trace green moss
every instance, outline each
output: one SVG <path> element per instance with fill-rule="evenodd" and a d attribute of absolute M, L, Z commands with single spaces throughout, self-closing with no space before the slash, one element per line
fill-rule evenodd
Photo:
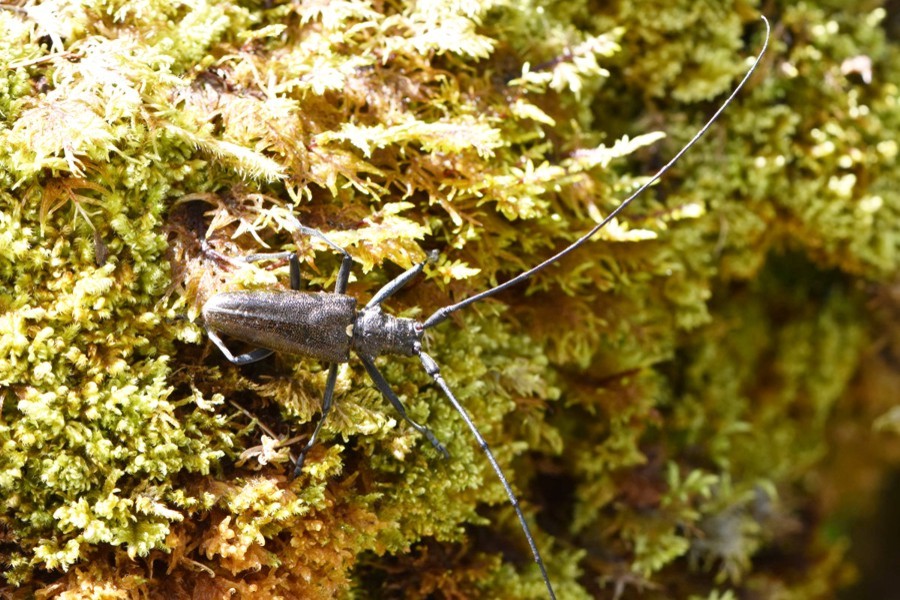
<path fill-rule="evenodd" d="M 60 1 L 0 11 L 0 177 L 0 486 L 6 588 L 20 594 L 148 594 L 262 597 L 543 597 L 543 585 L 501 485 L 453 412 L 415 361 L 386 357 L 378 363 L 415 420 L 426 423 L 453 453 L 445 462 L 385 402 L 355 361 L 340 368 L 332 415 L 300 478 L 290 481 L 290 453 L 275 438 L 309 432 L 320 407 L 326 369 L 310 360 L 282 355 L 250 368 L 231 367 L 208 342 L 197 320 L 203 301 L 218 290 L 284 286 L 285 266 L 235 260 L 266 249 L 297 248 L 310 288 L 333 286 L 339 260 L 325 245 L 292 232 L 292 218 L 324 230 L 355 258 L 350 293 L 362 299 L 436 247 L 442 258 L 388 304 L 395 313 L 416 318 L 507 279 L 579 237 L 689 138 L 739 77 L 762 37 L 754 5 L 536 3 L 531 2 L 367 4 Z M 839 509 L 826 503 L 834 428 L 870 426 L 845 406 L 862 393 L 884 432 L 893 428 L 888 378 L 853 383 L 876 338 L 893 340 L 896 318 L 883 309 L 873 331 L 871 299 L 887 297 L 898 267 L 897 48 L 881 31 L 886 10 L 831 3 L 768 5 L 774 26 L 771 50 L 758 74 L 719 124 L 665 179 L 592 242 L 525 284 L 459 314 L 426 337 L 429 351 L 480 428 L 520 496 L 560 597 L 819 597 L 846 580 L 844 536 L 805 516 Z M 791 556 L 802 571 L 757 560 L 762 555 Z"/>

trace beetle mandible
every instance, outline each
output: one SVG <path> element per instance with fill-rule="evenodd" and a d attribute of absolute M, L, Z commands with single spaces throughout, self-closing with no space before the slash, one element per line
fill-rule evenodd
<path fill-rule="evenodd" d="M 551 599 L 556 598 L 549 576 L 517 498 L 488 445 L 469 416 L 446 383 L 435 360 L 422 349 L 422 338 L 426 330 L 446 320 L 450 314 L 526 280 L 583 245 L 672 167 L 706 132 L 733 100 L 752 74 L 766 52 L 770 33 L 769 21 L 762 17 L 766 27 L 766 37 L 762 48 L 742 80 L 714 114 L 670 161 L 583 236 L 545 261 L 505 282 L 454 304 L 440 308 L 422 322 L 382 313 L 381 304 L 412 280 L 436 254 L 432 253 L 427 260 L 412 267 L 380 289 L 363 308 L 357 310 L 357 300 L 345 293 L 353 261 L 349 253 L 319 231 L 305 226 L 295 219 L 294 225 L 299 233 L 320 239 L 343 256 L 334 292 L 300 292 L 299 261 L 295 252 L 253 255 L 244 259 L 290 258 L 291 290 L 270 292 L 229 292 L 214 294 L 203 304 L 202 315 L 208 335 L 231 363 L 242 365 L 262 360 L 275 352 L 301 355 L 321 360 L 329 364 L 320 418 L 308 442 L 301 452 L 293 474 L 300 474 L 307 453 L 314 444 L 332 405 L 339 363 L 349 362 L 351 353 L 356 355 L 379 390 L 405 420 L 425 437 L 444 457 L 449 457 L 447 450 L 429 429 L 411 419 L 400 400 L 373 362 L 382 354 L 418 356 L 424 368 L 463 419 L 488 459 L 512 504 Z M 234 356 L 219 336 L 218 332 L 258 347 L 250 352 Z"/>

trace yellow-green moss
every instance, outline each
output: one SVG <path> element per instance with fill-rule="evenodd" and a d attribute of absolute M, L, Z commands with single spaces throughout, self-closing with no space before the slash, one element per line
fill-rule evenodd
<path fill-rule="evenodd" d="M 756 3 L 419 2 L 120 2 L 57 0 L 0 10 L 0 307 L 0 526 L 7 592 L 78 596 L 271 597 L 542 597 L 545 590 L 502 489 L 460 421 L 414 361 L 385 357 L 378 362 L 414 419 L 427 423 L 452 452 L 445 462 L 386 404 L 355 362 L 340 368 L 333 412 L 300 478 L 290 481 L 289 455 L 270 436 L 308 435 L 320 405 L 325 370 L 313 361 L 283 355 L 246 369 L 229 366 L 207 342 L 197 318 L 204 299 L 217 290 L 285 285 L 285 265 L 231 260 L 260 250 L 297 247 L 311 288 L 332 286 L 339 261 L 324 245 L 291 232 L 291 215 L 326 232 L 356 260 L 350 293 L 362 298 L 436 247 L 442 259 L 388 304 L 395 313 L 417 317 L 515 275 L 581 235 L 689 138 L 743 71 L 762 40 Z M 465 311 L 426 336 L 428 346 L 519 492 L 560 597 L 732 598 L 751 593 L 784 598 L 819 598 L 847 579 L 842 532 L 826 538 L 819 510 L 831 429 L 859 418 L 839 407 L 874 338 L 867 302 L 893 282 L 898 267 L 898 52 L 882 31 L 883 8 L 834 3 L 765 5 L 774 26 L 771 50 L 758 74 L 715 129 L 661 183 L 591 243 L 521 287 Z M 888 391 L 868 408 L 886 413 L 893 402 Z M 789 555 L 798 569 L 757 559 Z"/>

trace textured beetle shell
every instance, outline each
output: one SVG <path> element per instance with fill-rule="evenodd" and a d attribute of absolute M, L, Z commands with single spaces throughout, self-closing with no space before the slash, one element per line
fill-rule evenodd
<path fill-rule="evenodd" d="M 292 291 L 270 292 L 255 291 L 251 292 L 226 292 L 213 295 L 203 306 L 202 315 L 207 326 L 229 337 L 278 352 L 307 356 L 328 362 L 347 362 L 349 358 L 351 328 L 356 316 L 356 299 L 347 295 L 328 293 L 312 293 Z"/>
<path fill-rule="evenodd" d="M 400 318 L 385 314 L 378 306 L 364 309 L 358 313 L 355 323 L 353 339 L 351 343 L 354 351 L 368 358 L 374 358 L 383 354 L 397 354 L 407 356 L 411 356 L 415 354 L 423 330 L 418 328 L 417 322 L 411 319 Z"/>

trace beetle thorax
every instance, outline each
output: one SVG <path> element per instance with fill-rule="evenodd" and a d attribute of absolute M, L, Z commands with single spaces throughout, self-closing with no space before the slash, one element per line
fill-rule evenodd
<path fill-rule="evenodd" d="M 383 313 L 379 306 L 362 309 L 357 314 L 353 328 L 351 346 L 355 352 L 369 358 L 374 358 L 383 354 L 397 354 L 411 356 L 416 353 L 416 347 L 422 336 L 422 329 L 414 319 L 400 318 Z"/>

